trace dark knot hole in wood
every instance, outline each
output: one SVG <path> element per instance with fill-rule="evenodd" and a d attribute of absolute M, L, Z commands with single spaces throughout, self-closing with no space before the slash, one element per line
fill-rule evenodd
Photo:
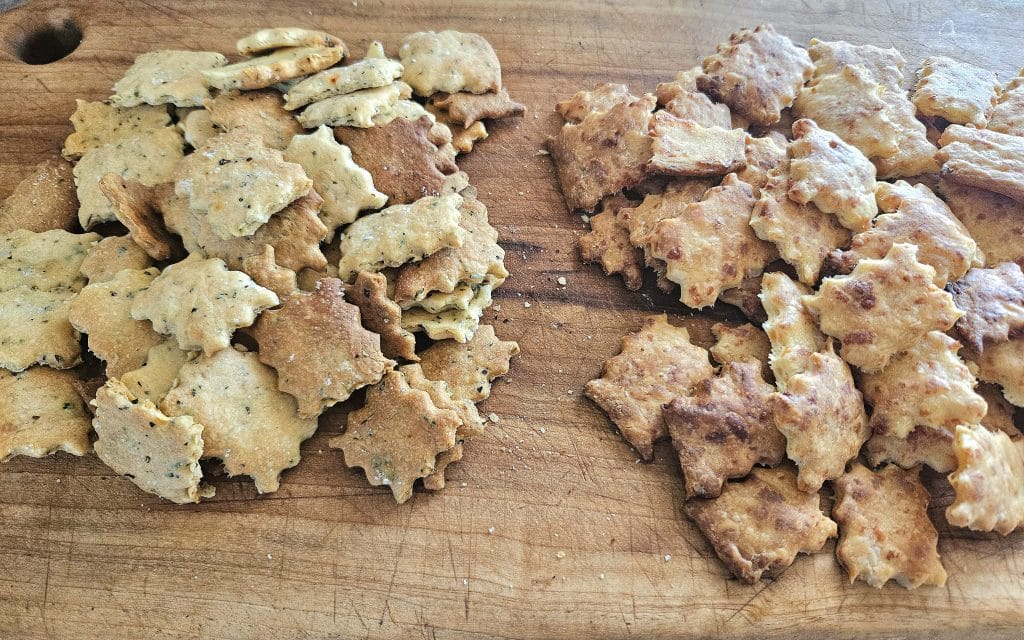
<path fill-rule="evenodd" d="M 37 65 L 52 63 L 65 57 L 75 50 L 81 42 L 83 37 L 82 30 L 74 20 L 68 18 L 53 22 L 40 24 L 24 35 L 15 51 L 19 59 L 28 64 Z"/>

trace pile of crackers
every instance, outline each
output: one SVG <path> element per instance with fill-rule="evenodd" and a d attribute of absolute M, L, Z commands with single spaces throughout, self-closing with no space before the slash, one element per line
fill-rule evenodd
<path fill-rule="evenodd" d="M 715 344 L 708 351 L 663 315 L 647 318 L 585 390 L 644 461 L 653 459 L 655 442 L 670 438 L 683 472 L 687 513 L 734 575 L 749 582 L 781 573 L 801 553 L 815 553 L 837 534 L 836 556 L 851 578 L 879 587 L 891 579 L 908 588 L 946 583 L 936 529 L 926 511 L 931 496 L 919 478 L 924 465 L 946 475 L 956 497 L 944 513 L 949 526 L 1006 534 L 1024 525 L 1024 441 L 1014 419 L 1024 400 L 1024 76 L 1003 85 L 992 72 L 945 57 L 927 57 L 911 90 L 905 89 L 905 60 L 896 49 L 814 40 L 804 50 L 766 24 L 736 32 L 702 63 L 639 97 L 622 85 L 602 84 L 556 105 L 567 123 L 547 144 L 568 206 L 590 216 L 591 231 L 580 239 L 581 255 L 638 289 L 649 266 L 665 291 L 677 291 L 683 306 L 699 310 L 721 302 L 738 306 L 750 324 L 714 324 Z"/>
<path fill-rule="evenodd" d="M 300 463 L 300 444 L 316 432 L 320 415 L 359 392 L 343 432 L 330 440 L 350 467 L 361 467 L 371 485 L 388 485 L 399 503 L 409 499 L 419 478 L 427 489 L 442 489 L 446 466 L 463 458 L 464 442 L 486 428 L 475 404 L 489 396 L 493 380 L 507 373 L 518 344 L 500 340 L 480 318 L 508 274 L 497 232 L 455 158 L 488 135 L 484 120 L 519 115 L 525 110 L 502 88 L 500 64 L 492 46 L 479 35 L 451 31 L 414 33 L 403 39 L 395 60 L 375 41 L 362 59 L 352 61 L 346 44 L 333 34 L 297 28 L 259 30 L 237 42 L 237 63 L 216 52 L 162 50 L 139 55 L 104 102 L 79 102 L 60 158 L 41 163 L 0 207 L 0 460 L 63 451 L 80 456 L 92 450 L 105 464 L 146 491 L 180 504 L 214 495 L 200 461 L 217 459 L 228 476 L 250 476 L 261 494 L 279 489 L 281 472 Z"/>

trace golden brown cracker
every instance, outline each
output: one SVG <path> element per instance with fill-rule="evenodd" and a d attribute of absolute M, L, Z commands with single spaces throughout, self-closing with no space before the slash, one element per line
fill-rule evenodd
<path fill-rule="evenodd" d="M 942 179 L 936 186 L 936 190 L 945 200 L 953 213 L 964 225 L 983 253 L 988 267 L 994 267 L 1003 262 L 1016 262 L 1024 268 L 1024 204 L 1003 195 Z"/>
<path fill-rule="evenodd" d="M 807 369 L 811 356 L 821 350 L 825 343 L 825 337 L 821 332 L 814 317 L 803 305 L 802 298 L 811 292 L 810 288 L 793 280 L 783 272 L 771 272 L 763 275 L 759 297 L 767 316 L 763 326 L 771 344 L 769 362 L 775 378 L 775 382 L 780 391 L 785 391 L 789 380 Z"/>
<path fill-rule="evenodd" d="M 62 450 L 76 456 L 86 455 L 90 448 L 89 433 L 91 428 L 90 419 L 85 403 L 76 390 L 76 375 L 70 371 L 56 371 L 48 367 L 33 367 L 16 374 L 0 369 L 0 462 L 19 455 L 40 458 Z"/>
<path fill-rule="evenodd" d="M 921 115 L 941 117 L 950 123 L 963 125 L 970 124 L 979 128 L 985 127 L 994 108 L 1001 85 L 995 73 L 979 67 L 944 56 L 928 56 L 923 62 L 913 96 L 913 101 Z"/>
<path fill-rule="evenodd" d="M 727 105 L 713 102 L 708 96 L 697 91 L 678 91 L 664 106 L 665 112 L 681 119 L 689 120 L 705 128 L 717 127 L 728 130 L 733 129 L 732 116 Z M 659 93 L 659 104 L 662 96 Z"/>
<path fill-rule="evenodd" d="M 434 471 L 427 476 L 423 478 L 423 487 L 428 490 L 433 491 L 437 491 L 443 489 L 446 483 L 445 473 L 448 466 L 451 464 L 462 460 L 464 451 L 464 445 L 460 443 L 445 451 L 440 453 L 436 458 Z"/>
<path fill-rule="evenodd" d="M 759 297 L 762 287 L 762 277 L 760 274 L 756 276 L 743 278 L 739 286 L 723 290 L 719 297 L 720 301 L 736 307 L 749 321 L 761 324 L 767 319 L 767 315 Z"/>
<path fill-rule="evenodd" d="M 428 96 L 439 92 L 452 93 L 460 92 L 483 93 L 501 90 L 502 85 L 500 63 L 493 48 L 485 38 L 477 34 L 446 30 L 439 32 L 430 31 L 413 33 L 403 38 L 399 48 L 399 57 L 404 69 L 402 78 L 413 87 L 417 95 Z"/>
<path fill-rule="evenodd" d="M 128 230 L 134 242 L 140 247 L 154 260 L 177 260 L 183 258 L 185 253 L 180 241 L 168 232 L 159 213 L 154 209 L 152 190 L 144 185 L 130 180 L 125 180 L 116 174 L 110 173 L 101 177 L 99 182 L 100 190 L 114 208 L 116 217 Z"/>
<path fill-rule="evenodd" d="M 260 348 L 259 358 L 278 372 L 278 389 L 296 397 L 300 416 L 315 417 L 334 404 L 344 401 L 357 389 L 376 383 L 394 363 L 380 352 L 380 336 L 361 327 L 359 308 L 344 301 L 343 282 L 332 278 L 323 278 L 312 292 L 298 291 L 281 300 L 281 308 L 263 311 L 254 327 L 253 334 Z"/>
<path fill-rule="evenodd" d="M 812 37 L 808 52 L 814 64 L 814 74 L 811 84 L 821 77 L 840 72 L 848 66 L 856 65 L 863 69 L 873 80 L 895 91 L 901 90 L 903 82 L 903 69 L 907 62 L 900 52 L 894 48 L 885 49 L 872 45 L 854 45 L 845 41 L 823 41 Z"/>
<path fill-rule="evenodd" d="M 0 234 L 5 234 L 18 229 L 39 232 L 55 229 L 72 230 L 77 226 L 78 201 L 72 173 L 72 164 L 59 157 L 45 159 L 30 169 L 30 173 L 17 184 L 11 194 L 0 203 Z"/>
<path fill-rule="evenodd" d="M 715 180 L 708 178 L 673 178 L 665 188 L 663 193 L 647 195 L 641 203 L 632 207 L 624 207 L 618 210 L 615 217 L 628 229 L 631 243 L 644 251 L 646 264 L 653 267 L 660 264 L 664 271 L 664 263 L 651 256 L 651 246 L 654 231 L 661 220 L 679 217 L 687 205 L 700 201 L 708 189 L 716 185 Z"/>
<path fill-rule="evenodd" d="M 779 120 L 781 110 L 790 106 L 805 82 L 810 79 L 813 67 L 806 51 L 798 47 L 788 38 L 777 33 L 771 24 L 763 24 L 751 29 L 742 29 L 732 34 L 727 42 L 718 45 L 716 53 L 703 60 L 703 75 L 697 77 L 697 88 L 729 106 L 732 110 L 744 116 L 752 123 L 767 126 Z"/>
<path fill-rule="evenodd" d="M 891 435 L 873 434 L 864 447 L 864 456 L 868 463 L 875 467 L 887 463 L 892 463 L 908 470 L 922 463 L 941 473 L 948 473 L 956 467 L 956 459 L 953 449 L 954 434 L 945 428 L 935 428 L 919 425 L 904 438 Z"/>
<path fill-rule="evenodd" d="M 651 124 L 652 154 L 649 170 L 662 174 L 686 176 L 705 176 L 722 175 L 742 169 L 746 164 L 744 131 L 737 129 L 725 129 L 715 126 L 705 127 L 692 120 L 685 120 L 665 111 L 659 111 L 654 114 Z"/>
<path fill-rule="evenodd" d="M 427 477 L 436 471 L 436 457 L 456 444 L 455 435 L 459 420 L 455 411 L 438 409 L 425 391 L 410 388 L 402 373 L 393 370 L 387 374 L 381 382 L 368 390 L 365 405 L 349 414 L 344 433 L 331 439 L 328 445 L 343 450 L 346 466 L 361 467 L 372 486 L 386 485 L 390 487 L 396 502 L 403 503 L 412 497 L 414 484 L 417 479 Z"/>
<path fill-rule="evenodd" d="M 486 139 L 489 135 L 483 121 L 476 121 L 467 129 L 450 120 L 447 113 L 428 103 L 425 108 L 427 112 L 433 115 L 438 125 L 442 124 L 448 127 L 452 136 L 451 144 L 458 153 L 468 153 L 472 151 L 476 142 Z"/>
<path fill-rule="evenodd" d="M 612 211 L 604 211 L 590 218 L 591 231 L 579 238 L 579 247 L 581 256 L 584 262 L 593 263 L 600 263 L 606 275 L 621 274 L 627 288 L 631 290 L 638 290 L 643 285 L 643 252 L 631 244 L 628 229 L 619 222 Z"/>
<path fill-rule="evenodd" d="M 286 80 L 311 74 L 331 66 L 338 62 L 345 54 L 344 47 L 298 47 L 281 49 L 269 54 L 228 65 L 203 71 L 202 75 L 208 85 L 221 91 L 261 89 Z"/>
<path fill-rule="evenodd" d="M 114 85 L 110 102 L 117 107 L 134 107 L 142 104 L 159 105 L 171 103 L 179 107 L 200 107 L 210 96 L 210 90 L 203 75 L 204 71 L 226 66 L 227 60 L 221 53 L 171 50 L 160 50 L 144 53 L 135 58 L 134 63 Z"/>
<path fill-rule="evenodd" d="M 626 440 L 647 462 L 653 458 L 653 443 L 669 435 L 662 413 L 662 406 L 677 397 L 689 394 L 696 384 L 714 374 L 705 349 L 692 344 L 687 328 L 670 325 L 665 314 L 646 317 L 639 331 L 623 336 L 621 352 L 604 363 L 601 377 L 586 383 L 585 394 L 602 408 Z M 424 363 L 424 368 L 430 376 L 430 371 Z"/>
<path fill-rule="evenodd" d="M 166 106 L 141 105 L 133 107 L 122 107 L 103 102 L 89 102 L 77 99 L 75 112 L 69 117 L 75 131 L 65 139 L 62 155 L 70 160 L 80 159 L 89 150 L 112 144 L 150 135 L 169 126 L 171 120 Z"/>
<path fill-rule="evenodd" d="M 746 476 L 756 464 L 775 465 L 785 459 L 786 440 L 775 426 L 768 400 L 774 389 L 760 375 L 761 363 L 747 361 L 726 363 L 718 375 L 699 382 L 693 389 L 691 396 L 678 396 L 664 407 L 663 415 L 683 472 L 687 497 L 717 498 L 722 492 L 723 486 L 728 479 Z"/>
<path fill-rule="evenodd" d="M 280 49 L 295 47 L 339 47 L 345 50 L 345 43 L 339 38 L 323 31 L 313 30 L 296 27 L 278 27 L 261 29 L 238 40 L 236 44 L 237 51 L 243 55 L 247 55 Z"/>
<path fill-rule="evenodd" d="M 635 102 L 638 98 L 630 93 L 629 89 L 626 85 L 613 83 L 602 83 L 597 85 L 591 90 L 581 90 L 569 99 L 556 103 L 555 110 L 568 122 L 576 124 L 581 122 L 592 113 L 603 113 L 622 102 Z"/>
<path fill-rule="evenodd" d="M 948 478 L 955 492 L 955 501 L 946 508 L 946 520 L 953 526 L 964 527 L 977 531 L 996 531 L 1004 536 L 1024 525 L 1024 449 L 1019 442 L 1014 442 L 1003 432 L 989 430 L 979 425 L 961 425 L 956 428 L 954 450 L 957 460 L 957 468 Z"/>
<path fill-rule="evenodd" d="M 821 512 L 819 494 L 802 492 L 796 486 L 796 474 L 790 464 L 770 469 L 756 468 L 746 480 L 727 483 L 720 497 L 710 500 L 693 500 L 686 503 L 685 511 L 698 527 L 728 569 L 738 578 L 752 584 L 761 578 L 777 576 L 792 564 L 798 553 L 812 553 L 821 549 L 837 532 L 836 524 Z"/>
<path fill-rule="evenodd" d="M 831 514 L 839 525 L 840 537 L 836 550 L 837 559 L 845 567 L 851 582 L 859 578 L 878 589 L 891 579 L 910 590 L 925 585 L 942 586 L 946 581 L 946 574 L 937 551 L 938 535 L 927 513 L 929 495 L 919 480 L 917 469 L 905 470 L 891 464 L 876 473 L 856 462 L 848 472 L 835 482 L 836 502 Z"/>
<path fill-rule="evenodd" d="M 386 277 L 380 273 L 359 272 L 352 284 L 345 286 L 345 298 L 359 308 L 361 321 L 364 327 L 380 336 L 380 349 L 385 357 L 416 361 L 420 358 L 415 352 L 415 337 L 401 326 L 402 311 L 397 303 L 388 297 L 387 292 L 388 285 Z"/>
<path fill-rule="evenodd" d="M 0 368 L 15 372 L 23 371 L 33 364 L 42 364 L 58 369 L 67 369 L 75 366 L 81 362 L 80 345 L 80 335 L 68 321 L 68 308 L 76 293 L 65 290 L 44 291 L 23 285 L 0 291 Z"/>
<path fill-rule="evenodd" d="M 1012 404 L 1019 407 L 1024 406 L 1024 333 L 1005 342 L 987 346 L 981 355 L 975 358 L 978 368 L 977 375 L 979 379 L 1000 385 L 1003 390 L 1004 397 Z"/>
<path fill-rule="evenodd" d="M 206 102 L 206 109 L 209 113 L 211 122 L 222 130 L 229 131 L 241 127 L 247 127 L 251 133 L 259 136 L 267 147 L 283 151 L 289 144 L 293 136 L 300 134 L 304 131 L 293 115 L 284 109 L 284 103 L 281 94 L 273 90 L 258 90 L 260 91 L 232 92 L 222 93 Z"/>
<path fill-rule="evenodd" d="M 842 475 L 848 462 L 856 457 L 861 447 L 871 433 L 861 394 L 856 388 L 849 366 L 835 354 L 830 340 L 821 351 L 811 355 L 805 370 L 789 378 L 784 392 L 774 394 L 769 401 L 777 428 L 785 435 L 787 456 L 799 466 L 798 486 L 804 491 L 817 491 L 826 480 L 832 480 Z"/>
<path fill-rule="evenodd" d="M 991 131 L 975 129 L 958 125 L 951 125 L 945 129 L 939 141 L 941 147 L 937 158 L 942 164 L 942 176 L 952 181 L 999 193 L 1024 203 L 1024 138 Z"/>
<path fill-rule="evenodd" d="M 251 277 L 255 283 L 272 291 L 281 299 L 295 292 L 298 288 L 296 273 L 292 270 L 278 265 L 276 261 L 274 247 L 270 245 L 264 245 L 262 252 L 243 258 L 241 270 Z"/>
<path fill-rule="evenodd" d="M 747 134 L 745 138 L 745 156 L 746 164 L 745 168 L 737 172 L 738 177 L 752 186 L 755 197 L 760 194 L 760 189 L 766 185 L 774 172 L 779 171 L 784 167 L 788 170 L 788 164 L 787 153 L 788 141 L 783 134 L 774 131 L 763 137 L 753 137 Z"/>
<path fill-rule="evenodd" d="M 405 365 L 399 368 L 411 388 L 427 392 L 434 404 L 440 409 L 450 409 L 458 415 L 460 423 L 456 432 L 456 440 L 460 443 L 469 438 L 484 433 L 484 420 L 480 415 L 474 402 L 468 399 L 454 400 L 452 389 L 445 380 L 430 380 L 424 374 L 421 366 L 417 363 Z"/>
<path fill-rule="evenodd" d="M 449 119 L 453 122 L 460 124 L 465 128 L 469 128 L 478 121 L 484 119 L 499 119 L 514 116 L 522 116 L 526 110 L 525 106 L 512 100 L 509 96 L 507 90 L 503 88 L 496 92 L 478 94 L 463 92 L 453 93 L 443 97 L 436 97 L 432 99 L 432 104 L 446 111 Z"/>
<path fill-rule="evenodd" d="M 464 343 L 449 341 L 435 343 L 420 354 L 423 373 L 430 379 L 447 381 L 451 388 L 453 400 L 468 400 L 479 402 L 489 397 L 492 381 L 508 373 L 511 358 L 520 352 L 519 345 L 513 341 L 502 341 L 496 337 L 493 327 L 489 325 L 481 325 L 472 338 Z"/>
<path fill-rule="evenodd" d="M 998 343 L 1008 340 L 1011 334 L 1015 335 L 1024 330 L 1024 274 L 1017 263 L 1007 262 L 990 269 L 972 269 L 959 281 L 951 283 L 948 288 L 956 305 L 964 314 L 956 323 L 954 330 L 963 343 L 975 352 L 982 352 L 986 343 Z"/>
<path fill-rule="evenodd" d="M 849 276 L 837 276 L 824 279 L 816 295 L 803 297 L 805 305 L 818 317 L 822 332 L 842 340 L 842 357 L 866 373 L 877 372 L 884 368 L 894 354 L 910 348 L 929 332 L 948 330 L 963 315 L 953 303 L 951 294 L 934 286 L 935 270 L 918 262 L 916 245 L 895 243 L 883 259 L 865 259 L 860 261 Z"/>

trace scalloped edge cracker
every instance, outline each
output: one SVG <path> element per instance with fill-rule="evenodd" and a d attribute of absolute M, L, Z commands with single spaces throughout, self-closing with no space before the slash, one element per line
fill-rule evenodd
<path fill-rule="evenodd" d="M 477 34 L 447 30 L 439 32 L 427 31 L 410 34 L 403 38 L 399 48 L 399 57 L 404 69 L 402 79 L 409 83 L 418 95 L 427 96 L 440 92 L 453 93 L 464 91 L 472 93 L 483 93 L 500 90 L 502 86 L 500 62 L 493 48 L 485 38 Z"/>
<path fill-rule="evenodd" d="M 89 433 L 91 428 L 90 417 L 85 403 L 77 391 L 75 372 L 58 371 L 45 367 L 32 367 L 18 374 L 0 370 L 0 463 L 16 456 L 39 458 L 61 451 L 77 456 L 84 456 L 90 449 Z"/>
<path fill-rule="evenodd" d="M 224 91 L 235 89 L 245 90 L 260 89 L 290 79 L 311 74 L 331 66 L 340 61 L 345 53 L 344 47 L 297 47 L 281 49 L 269 54 L 213 69 L 205 70 L 202 74 L 209 86 Z"/>
<path fill-rule="evenodd" d="M 170 103 L 178 107 L 201 107 L 204 101 L 210 97 L 210 91 L 204 76 L 206 71 L 227 65 L 227 58 L 220 53 L 172 50 L 159 50 L 140 54 L 121 79 L 114 84 L 111 102 L 118 107 L 131 107 L 143 104 L 158 105 Z"/>

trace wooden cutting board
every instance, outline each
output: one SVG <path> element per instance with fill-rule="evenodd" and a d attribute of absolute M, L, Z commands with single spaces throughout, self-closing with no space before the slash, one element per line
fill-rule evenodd
<path fill-rule="evenodd" d="M 31 165 L 60 148 L 76 98 L 103 99 L 137 53 L 160 48 L 231 50 L 235 39 L 258 27 L 302 25 L 340 34 L 359 56 L 371 39 L 382 39 L 393 54 L 402 35 L 417 30 L 451 28 L 482 33 L 498 50 L 509 92 L 531 109 L 525 118 L 495 125 L 491 137 L 463 162 L 502 235 L 511 276 L 489 316 L 503 338 L 519 340 L 523 352 L 482 410 L 501 419 L 467 447 L 466 460 L 449 469 L 449 487 L 397 507 L 386 489 L 372 488 L 325 443 L 343 424 L 341 411 L 326 417 L 278 492 L 259 497 L 247 479 L 217 479 L 217 498 L 196 506 L 175 506 L 144 494 L 90 457 L 13 460 L 0 466 L 0 638 L 322 638 L 763 637 L 1021 637 L 1024 620 L 1024 535 L 979 535 L 948 529 L 941 514 L 950 497 L 941 477 L 928 480 L 939 493 L 932 510 L 949 579 L 945 588 L 873 588 L 845 583 L 829 546 L 817 555 L 801 557 L 779 580 L 748 586 L 731 579 L 682 512 L 681 478 L 668 446 L 659 447 L 654 464 L 641 464 L 580 391 L 646 313 L 667 311 L 707 345 L 710 319 L 694 317 L 652 285 L 634 293 L 580 261 L 574 244 L 586 225 L 566 212 L 541 143 L 561 123 L 551 110 L 555 101 L 600 81 L 624 82 L 640 92 L 692 65 L 735 29 L 768 20 L 799 43 L 813 36 L 901 48 L 913 70 L 927 53 L 946 54 L 986 66 L 1009 78 L 1024 62 L 1018 40 L 1024 12 L 1019 4 L 989 0 L 936 3 L 870 0 L 849 3 L 778 0 L 732 2 L 425 1 L 49 2 L 38 0 L 0 15 L 0 195 L 7 195 Z M 85 37 L 70 57 L 33 67 L 18 60 L 18 42 L 42 24 L 77 24 Z"/>

